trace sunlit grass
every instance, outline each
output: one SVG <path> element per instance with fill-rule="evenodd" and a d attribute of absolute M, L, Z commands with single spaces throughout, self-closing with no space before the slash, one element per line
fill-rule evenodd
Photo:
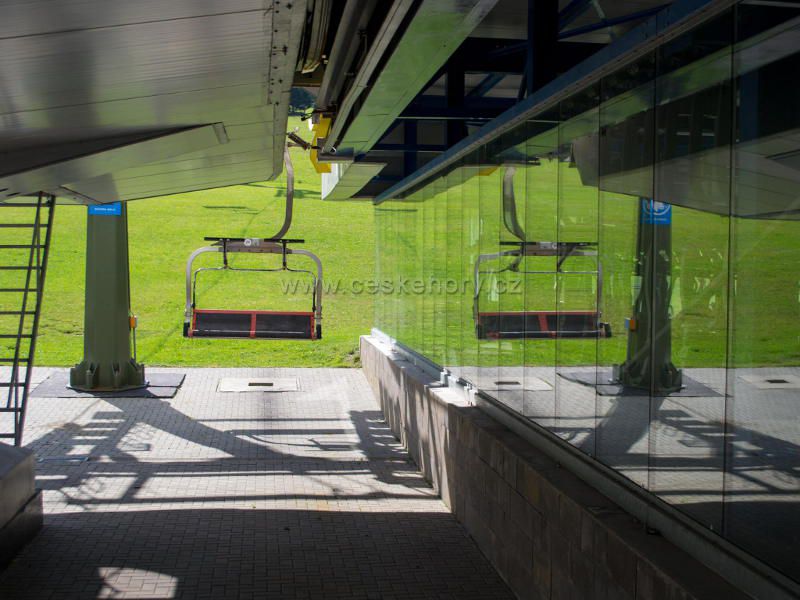
<path fill-rule="evenodd" d="M 148 365 L 237 366 L 353 366 L 357 361 L 358 335 L 369 332 L 372 322 L 373 295 L 340 293 L 324 297 L 323 337 L 322 341 L 192 340 L 182 337 L 184 302 L 184 271 L 187 258 L 194 249 L 207 244 L 203 236 L 269 237 L 278 231 L 283 215 L 285 193 L 283 176 L 278 180 L 129 202 L 129 228 L 133 311 L 140 317 L 137 335 L 139 360 Z M 296 179 L 294 224 L 288 236 L 307 240 L 304 246 L 322 257 L 326 279 L 344 282 L 363 281 L 374 277 L 373 210 L 369 202 L 329 203 L 320 200 L 320 178 L 301 151 L 293 151 Z M 80 360 L 83 352 L 84 271 L 86 207 L 58 205 L 36 362 L 43 365 L 70 365 Z M 201 276 L 197 306 L 222 309 L 311 310 L 311 298 L 305 294 L 285 295 L 280 285 L 281 275 L 210 273 Z M 238 256 L 231 263 L 240 266 L 277 266 L 276 256 L 248 257 Z M 197 261 L 197 266 L 221 265 L 221 255 L 208 255 Z"/>

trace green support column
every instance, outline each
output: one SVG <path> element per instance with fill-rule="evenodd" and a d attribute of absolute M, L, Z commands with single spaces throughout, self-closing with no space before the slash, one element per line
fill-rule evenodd
<path fill-rule="evenodd" d="M 86 280 L 85 296 L 84 357 L 70 372 L 70 386 L 76 389 L 90 391 L 116 391 L 146 386 L 144 367 L 136 362 L 132 356 L 127 214 L 126 203 L 114 203 L 89 207 L 87 222 Z"/>
<path fill-rule="evenodd" d="M 639 286 L 633 309 L 633 315 L 628 324 L 628 345 L 626 362 L 615 367 L 614 379 L 625 386 L 645 390 L 654 395 L 663 395 L 680 390 L 682 386 L 682 374 L 671 361 L 671 322 L 670 307 L 672 286 L 671 279 L 671 252 L 672 214 L 671 205 L 642 198 L 640 202 L 635 276 Z"/>

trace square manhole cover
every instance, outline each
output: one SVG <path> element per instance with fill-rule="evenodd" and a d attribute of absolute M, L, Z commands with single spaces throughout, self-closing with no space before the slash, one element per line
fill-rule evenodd
<path fill-rule="evenodd" d="M 123 441 L 118 445 L 118 449 L 123 452 L 148 452 L 152 450 L 152 445 L 149 443 L 136 442 L 128 441 Z"/>
<path fill-rule="evenodd" d="M 244 393 L 249 392 L 279 392 L 300 391 L 299 382 L 297 378 L 220 378 L 217 391 L 222 392 Z"/>
<path fill-rule="evenodd" d="M 505 391 L 503 392 L 519 390 L 519 391 L 532 392 L 549 391 L 553 389 L 551 385 L 537 377 L 527 376 L 522 379 L 517 379 L 511 378 L 494 381 L 494 385 L 486 389 Z"/>
<path fill-rule="evenodd" d="M 89 459 L 89 455 L 68 455 L 66 456 L 49 456 L 38 458 L 36 462 L 43 463 L 50 463 L 73 464 L 79 464 L 87 462 Z"/>
<path fill-rule="evenodd" d="M 758 389 L 766 390 L 773 389 L 780 389 L 795 390 L 800 389 L 800 377 L 789 374 L 783 374 L 781 375 L 741 375 L 740 378 Z"/>

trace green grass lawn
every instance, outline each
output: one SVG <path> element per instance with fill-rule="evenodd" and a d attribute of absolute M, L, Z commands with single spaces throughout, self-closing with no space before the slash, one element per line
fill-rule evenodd
<path fill-rule="evenodd" d="M 185 339 L 182 335 L 186 259 L 193 250 L 204 245 L 203 236 L 267 237 L 277 232 L 284 214 L 285 179 L 129 202 L 129 216 L 132 304 L 140 323 L 137 331 L 139 360 L 147 365 L 224 366 L 352 366 L 357 364 L 358 336 L 371 330 L 373 295 L 351 293 L 350 283 L 372 279 L 374 268 L 373 210 L 369 202 L 327 203 L 320 200 L 320 178 L 303 152 L 294 150 L 293 159 L 296 175 L 294 222 L 289 237 L 306 239 L 305 247 L 321 256 L 327 281 L 340 282 L 343 289 L 324 298 L 323 339 L 319 341 L 285 341 Z M 81 359 L 82 348 L 86 207 L 57 206 L 36 363 L 43 365 L 71 365 Z M 310 297 L 301 293 L 286 295 L 280 286 L 285 276 L 218 272 L 203 275 L 199 281 L 198 308 L 310 310 Z M 277 266 L 278 256 L 236 256 L 230 263 L 235 266 Z M 222 255 L 210 254 L 196 261 L 196 266 L 219 266 Z"/>
<path fill-rule="evenodd" d="M 322 257 L 329 291 L 325 296 L 322 341 L 190 340 L 182 337 L 186 258 L 207 236 L 268 237 L 276 232 L 283 216 L 285 187 L 282 179 L 128 203 L 133 309 L 139 317 L 138 358 L 147 365 L 228 366 L 352 366 L 358 363 L 358 336 L 377 326 L 442 365 L 530 364 L 618 364 L 626 358 L 625 320 L 631 313 L 638 199 L 582 185 L 578 170 L 552 160 L 515 172 L 519 221 L 532 240 L 600 241 L 604 289 L 598 306 L 595 276 L 504 273 L 483 276 L 480 310 L 599 310 L 615 332 L 611 338 L 596 340 L 476 340 L 472 293 L 477 255 L 497 252 L 510 237 L 501 224 L 502 169 L 481 173 L 457 169 L 406 200 L 389 202 L 374 209 L 369 202 L 328 203 L 320 201 L 320 178 L 301 151 L 293 151 L 296 172 L 295 219 L 289 236 L 307 239 L 305 246 Z M 672 273 L 672 355 L 679 367 L 794 365 L 800 362 L 797 328 L 800 295 L 795 272 L 800 256 L 799 222 L 734 219 L 675 206 L 673 210 Z M 82 357 L 83 299 L 86 207 L 58 206 L 37 359 L 39 365 L 71 365 Z M 197 300 L 198 308 L 311 310 L 310 295 L 302 292 L 308 276 L 212 271 L 200 275 Z M 393 293 L 382 296 L 373 320 L 374 293 L 355 293 L 353 283 L 402 278 L 423 282 L 452 280 L 467 286 L 456 294 L 430 288 L 426 293 Z M 277 267 L 277 256 L 233 255 L 230 263 L 236 267 Z M 552 258 L 526 258 L 522 270 L 551 271 L 556 267 Z M 206 254 L 195 262 L 197 267 L 220 266 L 220 254 Z M 571 259 L 572 270 L 594 270 L 594 259 Z M 516 281 L 520 294 L 498 293 L 501 284 L 508 288 Z M 379 262 L 375 265 L 375 229 L 379 230 Z M 286 284 L 301 283 L 295 293 L 286 293 Z M 303 267 L 302 261 L 291 259 L 290 266 Z"/>

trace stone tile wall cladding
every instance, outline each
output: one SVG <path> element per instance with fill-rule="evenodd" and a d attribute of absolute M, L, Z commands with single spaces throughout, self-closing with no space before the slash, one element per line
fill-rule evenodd
<path fill-rule="evenodd" d="M 361 337 L 361 365 L 390 426 L 423 473 L 519 598 L 527 599 L 668 600 L 748 598 L 723 579 L 658 535 L 648 535 L 640 523 L 604 496 L 553 461 L 517 435 L 469 403 L 464 392 L 445 386 L 392 350 L 388 344 L 374 337 Z"/>

